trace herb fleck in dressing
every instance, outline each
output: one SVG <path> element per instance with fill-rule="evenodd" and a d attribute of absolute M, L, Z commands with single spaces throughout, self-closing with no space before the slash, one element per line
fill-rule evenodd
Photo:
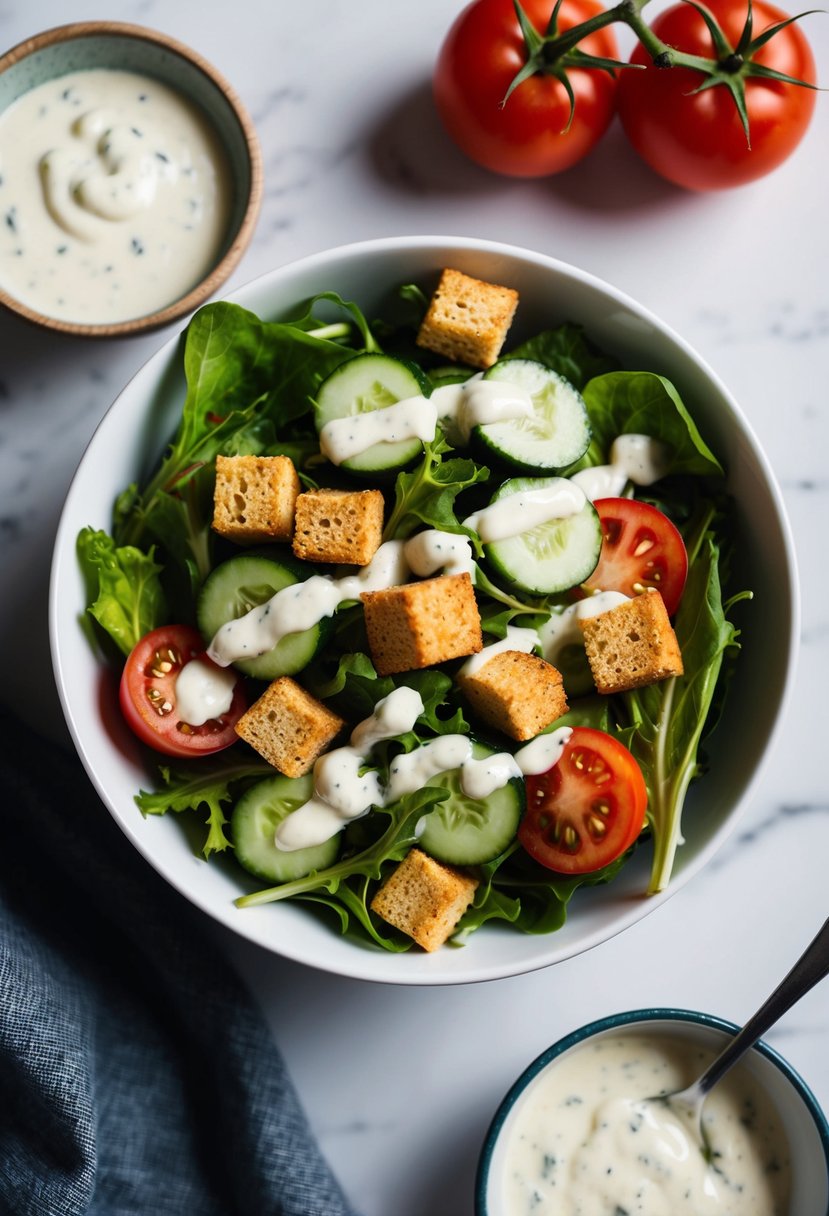
<path fill-rule="evenodd" d="M 230 175 L 225 156 L 208 123 L 187 100 L 160 82 L 123 70 L 95 69 L 74 72 L 31 89 L 0 115 L 0 285 L 23 304 L 55 319 L 94 324 L 118 322 L 146 315 L 181 298 L 213 267 L 220 253 L 229 217 Z"/>
<path fill-rule="evenodd" d="M 744 1069 L 736 1068 L 707 1096 L 703 1119 L 712 1154 L 709 1164 L 692 1129 L 662 1103 L 644 1101 L 654 1095 L 681 1090 L 702 1072 L 714 1054 L 666 1036 L 622 1034 L 600 1036 L 563 1055 L 539 1075 L 518 1107 L 505 1144 L 504 1216 L 703 1216 L 789 1216 L 789 1146 L 773 1105 Z"/>

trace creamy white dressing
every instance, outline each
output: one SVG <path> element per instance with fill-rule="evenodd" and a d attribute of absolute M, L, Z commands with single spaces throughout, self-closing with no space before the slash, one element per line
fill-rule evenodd
<path fill-rule="evenodd" d="M 218 718 L 229 710 L 232 703 L 237 676 L 232 672 L 217 670 L 215 666 L 194 658 L 180 670 L 175 682 L 175 698 L 178 717 L 184 722 L 192 726 L 199 726 L 210 720 Z"/>
<path fill-rule="evenodd" d="M 524 776 L 537 775 L 548 771 L 559 761 L 564 750 L 572 735 L 572 727 L 560 727 L 555 730 L 545 734 L 538 735 L 515 753 L 514 760 Z"/>
<path fill-rule="evenodd" d="M 422 577 L 428 577 L 442 570 L 449 576 L 468 572 L 475 582 L 476 568 L 469 539 L 465 536 L 433 529 L 426 529 L 416 534 L 406 541 L 404 547 L 405 559 L 412 573 Z"/>
<path fill-rule="evenodd" d="M 571 645 L 584 646 L 584 638 L 578 622 L 601 614 L 612 609 L 630 598 L 622 593 L 614 591 L 602 591 L 576 602 L 559 611 L 553 611 L 549 619 L 538 628 L 538 635 L 543 657 L 556 667 L 564 649 Z"/>
<path fill-rule="evenodd" d="M 221 249 L 229 219 L 231 179 L 224 152 L 206 120 L 183 96 L 154 79 L 126 71 L 101 69 L 72 72 L 32 88 L 0 115 L 0 285 L 22 303 L 54 318 L 83 323 L 117 322 L 145 315 L 180 299 L 214 266 Z"/>
<path fill-rule="evenodd" d="M 331 420 L 322 427 L 319 437 L 320 450 L 332 464 L 339 465 L 362 454 L 378 443 L 396 443 L 415 438 L 427 443 L 434 439 L 439 421 L 451 426 L 466 444 L 473 428 L 487 423 L 531 416 L 533 412 L 532 397 L 520 386 L 497 380 L 487 381 L 475 376 L 465 382 L 441 386 L 428 397 L 415 395 L 381 408 Z"/>
<path fill-rule="evenodd" d="M 256 606 L 247 613 L 222 625 L 209 644 L 207 654 L 221 666 L 266 653 L 288 634 L 311 628 L 325 618 L 333 615 L 342 603 L 359 600 L 361 593 L 387 588 L 405 582 L 409 572 L 404 553 L 404 542 L 395 540 L 383 543 L 370 562 L 357 573 L 337 579 L 324 575 L 314 575 L 305 581 L 282 588 L 261 605 Z"/>
<path fill-rule="evenodd" d="M 537 738 L 512 755 L 506 752 L 475 759 L 472 740 L 466 735 L 453 733 L 440 736 L 395 757 L 390 764 L 388 782 L 384 789 L 377 771 L 369 768 L 373 746 L 381 740 L 395 738 L 412 730 L 424 707 L 418 692 L 402 685 L 377 704 L 374 713 L 353 729 L 349 744 L 331 751 L 318 758 L 314 766 L 314 793 L 310 800 L 286 816 L 275 831 L 276 846 L 289 852 L 322 843 L 344 828 L 346 823 L 367 813 L 374 806 L 384 806 L 428 785 L 429 781 L 446 772 L 459 771 L 461 791 L 469 798 L 482 800 L 521 775 L 546 771 L 557 762 L 572 731 L 567 727 Z"/>
<path fill-rule="evenodd" d="M 621 495 L 628 481 L 640 486 L 648 486 L 665 476 L 670 466 L 670 453 L 666 444 L 650 436 L 632 433 L 618 436 L 611 447 L 609 464 L 585 469 L 573 474 L 570 480 L 578 485 L 591 502 L 604 497 L 617 497 Z"/>
<path fill-rule="evenodd" d="M 458 675 L 462 678 L 467 678 L 474 675 L 493 658 L 501 653 L 512 651 L 519 651 L 525 653 L 531 653 L 539 644 L 539 636 L 536 630 L 509 625 L 507 625 L 505 637 L 489 644 L 466 660 L 459 670 Z"/>
<path fill-rule="evenodd" d="M 706 1135 L 716 1158 L 708 1165 L 693 1125 L 663 1104 L 646 1099 L 683 1088 L 702 1072 L 712 1054 L 672 1037 L 634 1032 L 599 1036 L 567 1052 L 539 1074 L 516 1109 L 505 1144 L 502 1216 L 618 1216 L 618 1212 L 649 1216 L 788 1216 L 789 1148 L 776 1110 L 745 1068 L 736 1068 L 709 1094 L 703 1111 Z"/>
<path fill-rule="evenodd" d="M 466 518 L 462 524 L 477 533 L 483 543 L 493 543 L 516 536 L 556 519 L 566 518 L 576 514 L 584 507 L 586 499 L 582 489 L 567 478 L 553 478 L 548 485 L 540 488 L 518 492 L 501 498 Z"/>

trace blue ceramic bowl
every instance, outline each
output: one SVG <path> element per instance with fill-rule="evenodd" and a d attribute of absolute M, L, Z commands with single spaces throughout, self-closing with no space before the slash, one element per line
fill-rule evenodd
<path fill-rule="evenodd" d="M 60 26 L 31 37 L 0 56 L 0 114 L 32 88 L 71 72 L 92 69 L 117 69 L 151 77 L 182 95 L 209 122 L 225 157 L 233 191 L 224 237 L 212 266 L 185 294 L 150 313 L 125 320 L 99 324 L 75 323 L 46 316 L 0 287 L 0 304 L 37 324 L 51 329 L 91 337 L 111 337 L 150 331 L 190 313 L 218 290 L 238 263 L 251 238 L 261 205 L 262 185 L 261 151 L 254 126 L 242 102 L 219 72 L 192 49 L 156 30 L 121 22 L 87 21 Z"/>
<path fill-rule="evenodd" d="M 651 1033 L 717 1053 L 739 1029 L 733 1023 L 702 1013 L 670 1008 L 654 1008 L 627 1012 L 601 1019 L 578 1029 L 543 1052 L 516 1081 L 502 1101 L 487 1132 L 479 1162 L 476 1184 L 475 1216 L 507 1216 L 503 1194 L 508 1142 L 517 1113 L 530 1088 L 568 1053 L 596 1036 Z M 744 1069 L 769 1097 L 789 1138 L 792 1180 L 789 1216 L 826 1216 L 829 1211 L 829 1124 L 814 1095 L 789 1063 L 761 1041 L 734 1068 Z"/>

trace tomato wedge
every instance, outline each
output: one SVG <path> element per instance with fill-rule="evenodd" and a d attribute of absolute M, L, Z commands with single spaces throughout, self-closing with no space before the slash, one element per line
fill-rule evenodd
<path fill-rule="evenodd" d="M 526 777 L 527 807 L 518 831 L 519 842 L 535 860 L 551 870 L 571 875 L 592 873 L 611 863 L 634 843 L 644 826 L 647 803 L 646 785 L 639 765 L 629 750 L 611 735 L 593 728 L 576 727 L 556 764 L 548 772 Z"/>
<path fill-rule="evenodd" d="M 226 712 L 199 725 L 192 725 L 182 720 L 176 705 L 176 679 L 186 664 L 195 659 L 218 672 L 225 671 L 206 657 L 203 640 L 196 629 L 181 624 L 158 627 L 141 639 L 127 658 L 120 683 L 119 698 L 122 711 L 129 726 L 144 743 L 168 756 L 187 757 L 209 754 L 225 749 L 239 739 L 233 727 L 247 707 L 242 680 L 236 682 L 230 707 Z"/>
<path fill-rule="evenodd" d="M 599 499 L 593 503 L 601 523 L 603 539 L 599 563 L 583 586 L 590 591 L 614 590 L 631 597 L 645 590 L 655 589 L 660 592 L 670 617 L 676 612 L 684 589 L 688 566 L 687 552 L 681 535 L 672 521 L 653 505 L 633 499 L 620 497 Z"/>

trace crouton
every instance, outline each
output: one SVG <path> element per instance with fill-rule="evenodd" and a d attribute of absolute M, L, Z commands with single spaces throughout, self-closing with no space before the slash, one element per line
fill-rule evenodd
<path fill-rule="evenodd" d="M 480 368 L 488 368 L 496 362 L 511 324 L 518 302 L 518 292 L 510 288 L 478 280 L 453 269 L 444 269 L 417 336 L 417 344 L 452 360 Z"/>
<path fill-rule="evenodd" d="M 377 672 L 382 676 L 426 667 L 478 652 L 483 646 L 480 618 L 469 573 L 443 576 L 362 594 L 370 653 Z"/>
<path fill-rule="evenodd" d="M 370 562 L 382 540 L 384 500 L 381 490 L 349 491 L 320 489 L 301 493 L 296 500 L 293 551 L 296 556 L 309 562 L 346 563 L 364 567 Z"/>
<path fill-rule="evenodd" d="M 660 593 L 649 590 L 605 612 L 579 621 L 584 638 L 586 652 L 597 691 L 607 695 L 654 683 L 669 677 L 683 674 L 683 663 L 678 643 Z"/>
<path fill-rule="evenodd" d="M 344 720 L 311 695 L 288 676 L 273 681 L 261 696 L 242 716 L 236 724 L 236 732 L 280 772 L 289 777 L 299 777 L 310 771 L 315 761 L 345 726 Z"/>
<path fill-rule="evenodd" d="M 282 456 L 220 456 L 216 457 L 213 528 L 216 532 L 240 544 L 256 543 L 272 540 L 290 540 L 293 530 L 295 503 L 301 487 L 295 467 L 289 458 Z"/>
<path fill-rule="evenodd" d="M 377 915 L 412 938 L 427 952 L 435 951 L 448 939 L 471 902 L 478 884 L 477 880 L 457 869 L 438 862 L 417 848 L 410 851 L 373 898 L 371 908 Z"/>
<path fill-rule="evenodd" d="M 561 673 L 551 664 L 533 654 L 511 650 L 497 653 L 471 675 L 457 674 L 457 684 L 473 709 L 486 724 L 519 741 L 530 740 L 567 711 L 567 702 Z"/>

